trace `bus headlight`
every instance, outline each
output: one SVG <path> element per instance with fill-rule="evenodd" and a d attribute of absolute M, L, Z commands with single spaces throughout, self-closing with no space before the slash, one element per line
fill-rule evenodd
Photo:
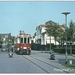
<path fill-rule="evenodd" d="M 27 49 L 27 47 L 23 47 L 23 49 Z"/>
<path fill-rule="evenodd" d="M 19 48 L 16 49 L 19 50 Z"/>

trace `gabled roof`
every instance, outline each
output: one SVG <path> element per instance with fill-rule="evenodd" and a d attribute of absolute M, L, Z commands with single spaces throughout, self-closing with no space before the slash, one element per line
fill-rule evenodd
<path fill-rule="evenodd" d="M 43 24 L 45 25 L 40 25 L 41 27 L 45 27 L 47 25 Z"/>
<path fill-rule="evenodd" d="M 43 24 L 41 24 L 37 26 L 36 29 L 40 27 L 45 27 L 47 25 Z"/>

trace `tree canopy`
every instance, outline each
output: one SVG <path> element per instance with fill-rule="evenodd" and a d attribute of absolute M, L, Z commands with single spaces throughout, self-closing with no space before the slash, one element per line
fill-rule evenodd
<path fill-rule="evenodd" d="M 67 27 L 64 25 L 59 25 L 59 24 L 54 22 L 50 20 L 51 21 L 48 21 L 44 24 L 46 24 L 46 32 L 48 35 L 49 36 L 53 36 L 55 38 L 55 42 L 58 41 L 60 43 L 64 42 L 63 43 L 65 42 L 66 35 L 67 35 L 67 41 L 74 41 L 75 37 L 74 33 L 75 35 L 75 22 L 72 21 L 72 19 L 69 23 L 69 26 Z M 66 34 L 66 33 L 67 33 L 67 34 Z"/>
<path fill-rule="evenodd" d="M 46 24 L 46 32 L 48 35 L 49 36 L 53 36 L 55 39 L 55 43 L 56 45 L 57 37 L 61 38 L 63 36 L 64 30 L 63 28 L 65 27 L 62 28 L 59 24 L 54 22 L 50 20 L 51 21 L 48 21 L 44 24 Z"/>

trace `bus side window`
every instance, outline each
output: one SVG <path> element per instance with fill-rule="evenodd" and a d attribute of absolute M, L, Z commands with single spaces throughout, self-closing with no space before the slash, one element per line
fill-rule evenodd
<path fill-rule="evenodd" d="M 26 38 L 24 38 L 24 43 L 26 43 Z"/>
<path fill-rule="evenodd" d="M 21 43 L 23 43 L 23 38 L 21 38 Z"/>
<path fill-rule="evenodd" d="M 29 37 L 28 39 L 28 44 L 29 42 Z"/>

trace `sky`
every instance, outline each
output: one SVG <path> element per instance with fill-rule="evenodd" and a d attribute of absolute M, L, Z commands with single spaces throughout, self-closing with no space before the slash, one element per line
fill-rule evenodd
<path fill-rule="evenodd" d="M 16 36 L 18 35 L 20 30 L 22 30 L 27 34 L 31 34 L 32 37 L 36 31 L 36 27 L 41 24 L 46 24 L 44 23 L 50 20 L 54 21 L 55 22 L 60 24 L 61 25 L 65 23 L 65 15 L 62 14 L 62 12 L 64 12 L 69 11 L 70 13 L 67 17 L 67 23 L 69 23 L 72 19 L 74 23 L 75 21 L 75 2 L 73 1 L 55 1 L 57 2 L 53 1 L 54 2 L 50 1 L 37 1 L 39 2 L 31 1 L 26 2 L 28 1 L 15 1 L 9 2 L 11 1 L 6 1 L 4 2 L 0 1 L 0 33 L 2 34 L 7 33 L 11 33 L 11 35 Z"/>

